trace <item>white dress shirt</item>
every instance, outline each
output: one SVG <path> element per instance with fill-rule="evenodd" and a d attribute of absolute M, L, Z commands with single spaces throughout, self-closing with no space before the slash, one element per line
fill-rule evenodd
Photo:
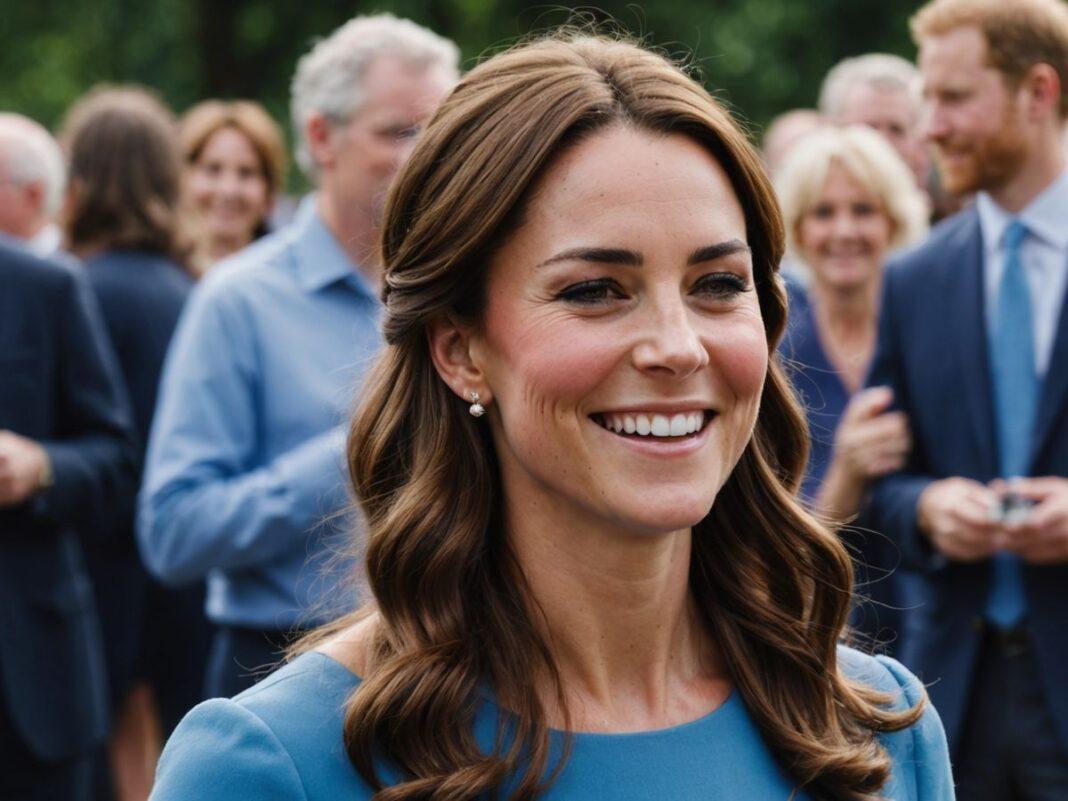
<path fill-rule="evenodd" d="M 992 331 L 995 324 L 1000 283 L 1004 271 L 1006 255 L 1004 241 L 1005 229 L 1017 218 L 1029 231 L 1020 246 L 1020 258 L 1030 290 L 1036 372 L 1042 378 L 1048 369 L 1068 278 L 1068 171 L 1066 171 L 1017 215 L 1013 215 L 1001 207 L 985 192 L 979 193 L 976 202 L 984 246 L 984 295 L 987 330 Z"/>

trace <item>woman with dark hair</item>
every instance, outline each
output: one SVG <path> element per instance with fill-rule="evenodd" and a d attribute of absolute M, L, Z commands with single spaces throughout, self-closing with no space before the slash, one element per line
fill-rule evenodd
<path fill-rule="evenodd" d="M 185 252 L 177 235 L 177 208 L 180 170 L 173 117 L 155 96 L 138 87 L 94 89 L 72 107 L 60 135 L 70 162 L 64 221 L 69 249 L 81 259 L 95 291 L 128 388 L 142 449 L 147 441 L 164 355 L 193 280 L 182 261 Z M 133 509 L 128 509 L 126 523 L 112 540 L 94 543 L 87 555 L 101 618 L 115 726 L 109 745 L 112 784 L 119 799 L 146 798 L 152 779 L 145 754 L 160 747 L 159 731 L 166 737 L 184 713 L 201 699 L 201 680 L 210 634 L 203 612 L 204 590 L 200 585 L 167 591 L 150 580 L 139 558 L 133 531 Z"/>
<path fill-rule="evenodd" d="M 178 140 L 182 160 L 181 203 L 183 226 L 193 245 L 189 262 L 197 275 L 202 275 L 219 260 L 238 251 L 268 232 L 268 219 L 285 178 L 286 152 L 282 131 L 261 105 L 252 101 L 207 100 L 189 109 L 179 121 Z"/>
<path fill-rule="evenodd" d="M 807 449 L 803 419 L 772 352 L 785 324 L 785 295 L 775 271 L 783 251 L 782 220 L 758 156 L 733 120 L 701 87 L 667 60 L 631 44 L 563 34 L 493 57 L 466 76 L 439 110 L 391 190 L 383 236 L 386 349 L 370 379 L 349 433 L 349 467 L 366 519 L 366 569 L 374 601 L 302 644 L 300 655 L 250 692 L 199 706 L 177 730 L 161 760 L 154 799 L 561 799 L 951 799 L 952 788 L 941 726 L 916 679 L 892 659 L 867 657 L 839 644 L 850 605 L 851 563 L 841 543 L 793 499 Z"/>

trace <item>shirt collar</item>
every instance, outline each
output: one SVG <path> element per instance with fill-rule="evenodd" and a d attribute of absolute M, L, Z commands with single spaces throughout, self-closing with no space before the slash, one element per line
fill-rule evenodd
<path fill-rule="evenodd" d="M 335 236 L 327 227 L 318 210 L 316 193 L 312 193 L 302 200 L 289 230 L 289 234 L 296 259 L 298 284 L 307 292 L 314 293 L 343 280 L 358 292 L 371 298 L 375 295 L 342 248 Z"/>
<path fill-rule="evenodd" d="M 1061 250 L 1068 250 L 1068 170 L 1062 174 L 1015 217 L 1001 207 L 985 192 L 979 192 L 976 202 L 984 242 L 988 248 L 1000 247 L 1006 229 L 1013 219 L 1017 219 L 1025 225 L 1031 234 Z"/>

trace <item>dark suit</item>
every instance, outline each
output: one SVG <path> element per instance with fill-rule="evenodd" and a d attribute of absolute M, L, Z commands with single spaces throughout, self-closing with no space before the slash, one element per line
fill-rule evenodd
<path fill-rule="evenodd" d="M 60 766 L 47 770 L 47 763 L 62 763 L 85 753 L 105 735 L 107 720 L 104 670 L 96 612 L 79 536 L 107 536 L 121 516 L 128 515 L 133 499 L 137 459 L 125 393 L 93 299 L 83 277 L 75 271 L 0 244 L 0 426 L 43 444 L 53 464 L 54 485 L 19 506 L 0 509 L 0 730 L 6 739 L 0 753 L 0 797 L 36 797 L 27 790 L 8 789 L 40 765 L 46 765 L 45 777 L 61 772 Z"/>
<path fill-rule="evenodd" d="M 983 295 L 983 247 L 978 214 L 971 208 L 941 223 L 921 247 L 899 258 L 887 268 L 876 355 L 869 382 L 893 387 L 897 406 L 909 415 L 915 446 L 905 471 L 883 479 L 873 490 L 869 510 L 873 525 L 897 541 L 906 559 L 926 573 L 929 599 L 912 619 L 901 660 L 930 684 L 930 697 L 942 716 L 952 749 L 960 745 L 984 634 L 984 614 L 991 583 L 991 561 L 972 563 L 950 561 L 934 551 L 916 524 L 918 497 L 933 479 L 958 476 L 986 483 L 999 476 Z M 1027 625 L 1040 684 L 1062 744 L 1068 742 L 1068 580 L 1068 565 L 1036 566 L 1023 567 L 1028 610 Z M 1029 475 L 1068 476 L 1068 317 L 1062 308 L 1037 413 Z"/>
<path fill-rule="evenodd" d="M 116 537 L 88 553 L 103 630 L 113 705 L 119 704 L 135 680 L 148 679 L 155 690 L 165 738 L 188 710 L 202 699 L 203 678 L 212 632 L 204 613 L 204 581 L 174 589 L 164 588 L 151 579 L 141 562 L 134 535 L 133 515 L 122 521 Z M 192 277 L 174 262 L 155 252 L 112 250 L 86 260 L 85 271 L 96 296 L 129 393 L 136 428 L 143 450 L 152 420 L 163 361 L 178 318 L 193 284 Z"/>

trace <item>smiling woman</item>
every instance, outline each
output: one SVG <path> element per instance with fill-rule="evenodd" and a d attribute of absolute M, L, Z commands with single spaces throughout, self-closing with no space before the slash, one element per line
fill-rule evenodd
<path fill-rule="evenodd" d="M 279 127 L 261 105 L 251 101 L 208 100 L 198 104 L 185 113 L 179 123 L 178 140 L 183 161 L 182 194 L 183 225 L 194 246 L 190 261 L 196 273 L 202 275 L 219 260 L 239 250 L 267 232 L 267 222 L 277 194 L 284 186 L 286 163 L 284 137 Z"/>
<path fill-rule="evenodd" d="M 563 34 L 494 57 L 465 76 L 431 122 L 389 195 L 383 241 L 386 350 L 368 383 L 349 436 L 349 470 L 367 521 L 366 567 L 374 598 L 367 608 L 305 640 L 296 659 L 249 694 L 203 706 L 189 717 L 161 762 L 158 797 L 442 799 L 716 798 L 945 799 L 953 797 L 940 725 L 918 682 L 895 662 L 866 657 L 839 645 L 850 601 L 851 567 L 846 551 L 792 497 L 806 456 L 803 421 L 777 364 L 769 356 L 785 325 L 785 298 L 776 271 L 784 239 L 779 213 L 758 157 L 734 122 L 699 85 L 663 58 L 629 43 Z"/>

